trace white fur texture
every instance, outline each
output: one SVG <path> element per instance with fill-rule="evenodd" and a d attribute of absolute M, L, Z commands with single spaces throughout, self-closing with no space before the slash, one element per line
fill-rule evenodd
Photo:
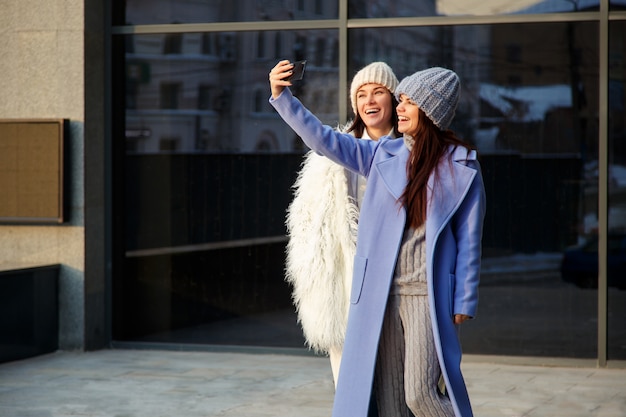
<path fill-rule="evenodd" d="M 286 222 L 289 239 L 287 247 L 286 279 L 293 287 L 292 296 L 304 334 L 308 346 L 316 351 L 328 353 L 329 348 L 343 346 L 346 327 L 356 241 L 357 224 L 359 212 L 353 198 L 348 195 L 348 180 L 344 168 L 313 152 L 306 154 L 302 168 L 294 185 L 294 199 L 288 208 Z"/>

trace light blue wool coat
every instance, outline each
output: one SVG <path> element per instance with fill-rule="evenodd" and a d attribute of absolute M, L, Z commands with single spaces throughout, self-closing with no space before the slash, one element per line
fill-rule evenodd
<path fill-rule="evenodd" d="M 333 408 L 333 417 L 366 417 L 371 393 L 379 340 L 391 283 L 406 221 L 406 211 L 398 202 L 407 183 L 406 168 L 409 152 L 403 140 L 382 138 L 378 141 L 359 140 L 325 126 L 285 89 L 278 98 L 269 101 L 287 123 L 311 149 L 368 178 L 367 188 L 361 209 L 347 329 L 340 371 Z M 476 152 L 459 147 L 450 149 L 448 156 L 440 162 L 438 180 L 431 176 L 429 183 L 426 235 L 427 273 L 428 293 L 434 340 L 447 389 L 457 417 L 469 417 L 473 415 L 467 391 L 460 367 L 462 354 L 456 326 L 452 323 L 454 314 L 464 314 L 474 317 L 477 310 L 482 230 L 485 208 L 485 192 Z"/>

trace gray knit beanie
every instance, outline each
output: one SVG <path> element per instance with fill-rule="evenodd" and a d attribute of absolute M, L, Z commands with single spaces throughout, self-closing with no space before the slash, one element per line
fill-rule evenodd
<path fill-rule="evenodd" d="M 460 89 L 460 83 L 459 78 L 456 73 L 448 69 L 438 67 L 434 67 L 425 70 L 419 71 L 403 79 L 396 88 L 395 95 L 398 100 L 400 95 L 404 94 L 417 104 L 432 121 L 438 127 L 442 130 L 447 130 L 452 122 L 459 99 Z"/>
<path fill-rule="evenodd" d="M 373 62 L 357 72 L 353 79 L 351 84 L 350 95 L 352 107 L 354 114 L 357 114 L 356 98 L 357 92 L 361 86 L 371 83 L 379 84 L 384 86 L 393 94 L 398 84 L 398 80 L 393 71 L 385 62 Z"/>

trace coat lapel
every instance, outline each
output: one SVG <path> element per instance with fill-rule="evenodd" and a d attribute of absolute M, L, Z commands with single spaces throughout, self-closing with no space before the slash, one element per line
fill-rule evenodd
<path fill-rule="evenodd" d="M 407 184 L 406 171 L 406 166 L 409 154 L 408 150 L 404 144 L 403 140 L 398 139 L 385 141 L 385 143 L 381 143 L 381 147 L 387 152 L 388 157 L 381 160 L 375 163 L 375 169 L 377 169 L 383 182 L 388 190 L 397 201 L 400 198 Z"/>
<path fill-rule="evenodd" d="M 444 161 L 439 164 L 439 174 L 437 178 L 433 175 L 429 178 L 428 193 L 428 201 L 430 201 L 427 210 L 427 237 L 434 239 L 439 233 L 443 226 L 447 223 L 463 200 L 477 172 L 475 169 L 467 166 L 465 161 L 477 159 L 475 151 L 466 152 L 465 148 L 460 147 L 451 153 L 450 158 Z"/>

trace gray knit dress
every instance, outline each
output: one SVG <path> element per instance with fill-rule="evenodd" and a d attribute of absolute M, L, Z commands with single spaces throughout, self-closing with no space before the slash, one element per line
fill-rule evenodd
<path fill-rule="evenodd" d="M 425 228 L 423 224 L 419 229 L 408 228 L 405 230 L 387 306 L 379 346 L 374 388 L 378 406 L 379 417 L 454 417 L 454 411 L 450 399 L 440 393 L 438 387 L 441 371 L 434 344 L 427 291 L 426 270 Z"/>

